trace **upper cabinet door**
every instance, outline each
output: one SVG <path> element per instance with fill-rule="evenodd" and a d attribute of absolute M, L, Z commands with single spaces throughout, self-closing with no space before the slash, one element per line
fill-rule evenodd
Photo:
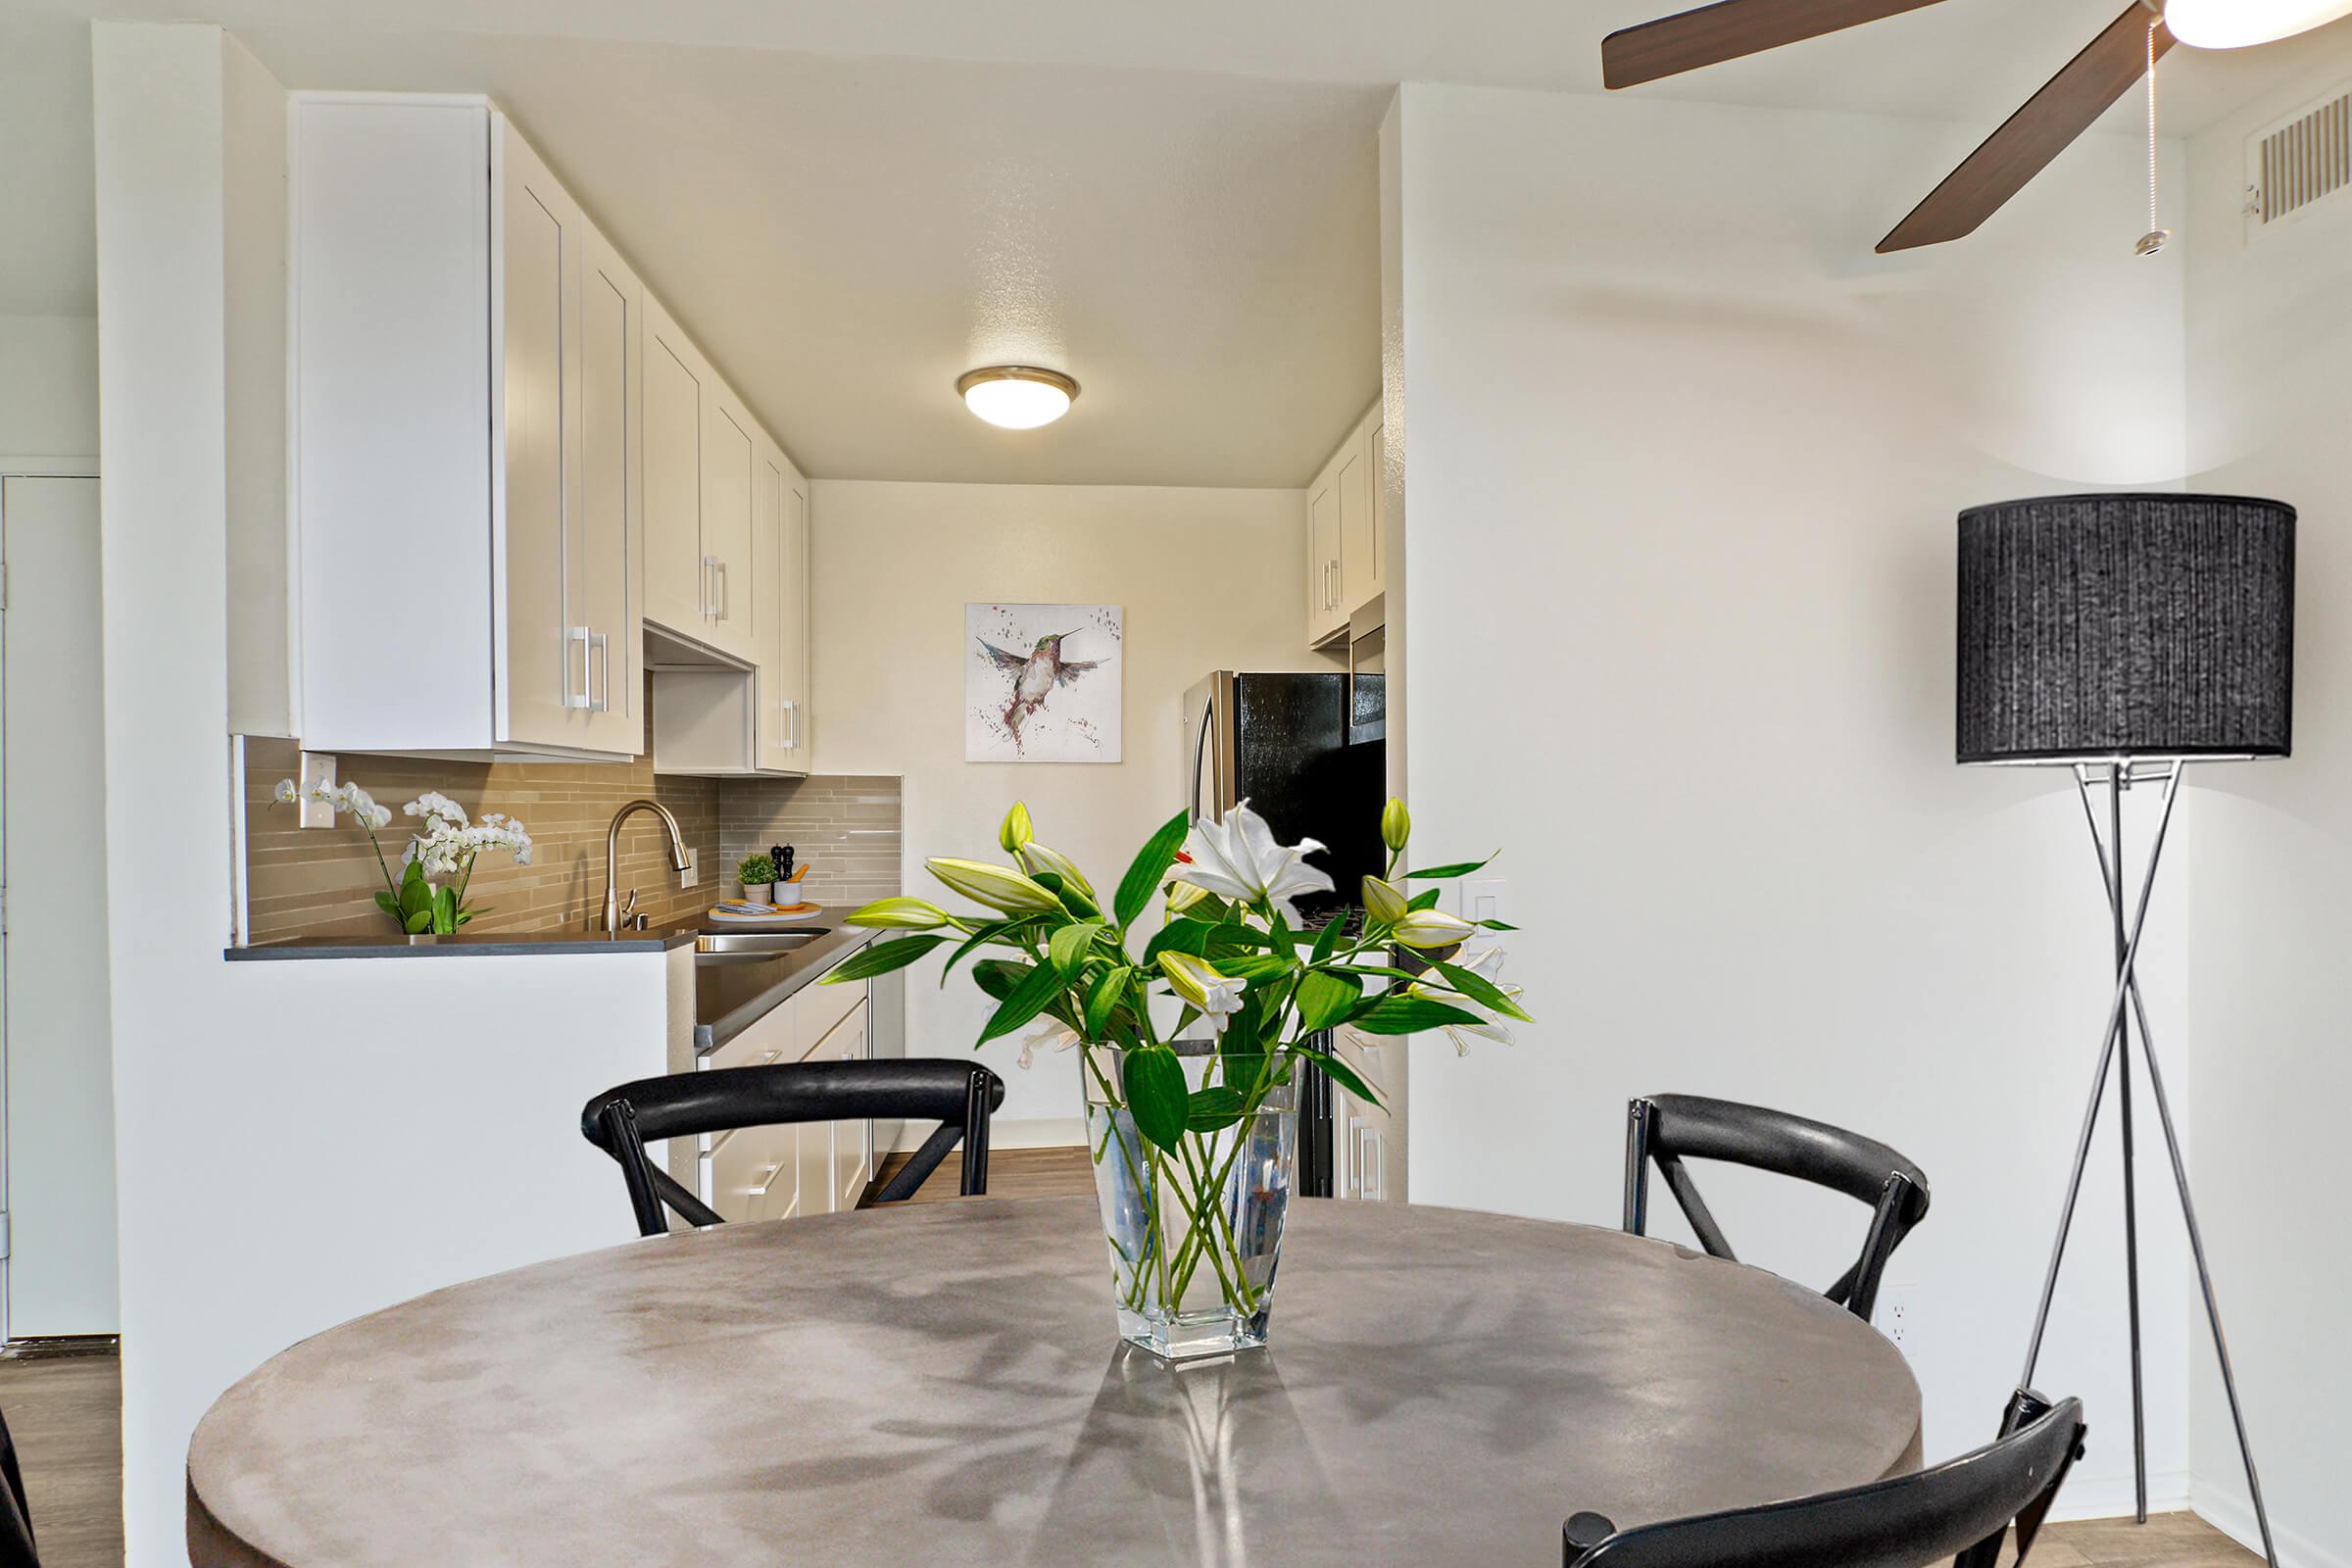
<path fill-rule="evenodd" d="M 1385 567 L 1387 494 L 1387 464 L 1384 409 L 1377 404 L 1368 419 L 1365 447 L 1370 503 L 1367 509 L 1370 542 L 1367 579 L 1374 593 L 1385 591 L 1386 581 Z"/>
<path fill-rule="evenodd" d="M 580 363 L 582 456 L 580 549 L 567 577 L 581 609 L 576 618 L 588 627 L 588 743 L 601 750 L 643 752 L 641 606 L 643 475 L 642 453 L 642 286 L 608 241 L 590 230 L 582 282 Z"/>
<path fill-rule="evenodd" d="M 643 398 L 645 619 L 697 639 L 705 636 L 710 602 L 702 539 L 703 420 L 709 370 L 698 353 L 651 293 L 644 295 Z"/>
<path fill-rule="evenodd" d="M 1342 503 L 1339 465 L 1336 459 L 1309 488 L 1307 504 L 1308 580 L 1307 633 L 1310 646 L 1326 642 L 1346 624 L 1346 613 L 1340 607 L 1341 579 Z"/>
<path fill-rule="evenodd" d="M 778 661 L 780 675 L 778 696 L 774 710 L 787 721 L 788 770 L 805 773 L 810 769 L 810 710 L 812 671 L 811 534 L 808 480 L 788 464 L 785 468 L 782 501 L 782 548 L 777 576 L 777 593 L 786 610 Z"/>
<path fill-rule="evenodd" d="M 497 122 L 492 278 L 499 317 L 493 333 L 505 441 L 495 456 L 504 473 L 493 494 L 494 668 L 498 673 L 499 742 L 584 747 L 593 677 L 585 611 L 572 570 L 581 551 L 580 460 L 579 300 L 586 227 L 581 212 L 502 116 Z"/>
<path fill-rule="evenodd" d="M 1374 446 L 1382 413 L 1377 406 L 1350 437 L 1339 460 L 1340 554 L 1341 562 L 1339 607 L 1343 616 L 1351 614 L 1381 591 L 1381 544 L 1376 498 L 1380 481 Z"/>
<path fill-rule="evenodd" d="M 757 720 L 759 766 L 765 771 L 804 773 L 808 770 L 806 737 L 808 640 L 806 483 L 771 441 L 761 450 L 755 553 L 758 583 L 759 661 Z"/>
<path fill-rule="evenodd" d="M 702 535 L 704 572 L 710 584 L 705 639 L 724 651 L 748 659 L 758 656 L 755 626 L 757 590 L 752 549 L 757 457 L 762 443 L 749 415 L 714 380 L 706 384 L 703 418 Z"/>

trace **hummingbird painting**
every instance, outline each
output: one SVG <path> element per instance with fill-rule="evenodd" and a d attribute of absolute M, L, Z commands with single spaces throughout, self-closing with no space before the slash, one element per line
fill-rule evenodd
<path fill-rule="evenodd" d="M 1043 708 L 1055 689 L 1070 684 L 1099 667 L 1102 661 L 1080 661 L 1063 658 L 1064 642 L 1079 633 L 1075 631 L 1042 636 L 1027 655 L 1001 647 L 980 638 L 975 639 L 995 667 L 1012 677 L 1008 699 L 1000 716 L 1019 751 L 1023 724 Z"/>

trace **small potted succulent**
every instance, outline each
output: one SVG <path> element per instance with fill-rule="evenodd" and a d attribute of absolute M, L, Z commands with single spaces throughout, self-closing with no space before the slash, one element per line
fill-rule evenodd
<path fill-rule="evenodd" d="M 764 853 L 756 853 L 739 862 L 738 875 L 744 900 L 759 905 L 772 905 L 776 879 L 776 866 L 771 857 Z"/>

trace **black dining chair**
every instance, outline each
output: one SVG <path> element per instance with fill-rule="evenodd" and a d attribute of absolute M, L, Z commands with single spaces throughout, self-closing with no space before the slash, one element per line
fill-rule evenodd
<path fill-rule="evenodd" d="M 1646 1234 L 1649 1165 L 1654 1162 L 1708 1254 L 1737 1261 L 1737 1257 L 1684 1164 L 1687 1158 L 1716 1159 L 1803 1180 L 1846 1194 L 1874 1209 L 1859 1259 L 1824 1294 L 1865 1320 L 1872 1318 L 1885 1269 L 1896 1249 L 1929 1212 L 1929 1181 L 1920 1167 L 1887 1146 L 1849 1131 L 1769 1108 L 1691 1096 L 1658 1095 L 1630 1102 L 1623 1229 L 1634 1235 Z"/>
<path fill-rule="evenodd" d="M 618 1162 L 640 1231 L 647 1237 L 667 1232 L 664 1204 L 695 1227 L 722 1223 L 722 1217 L 646 1157 L 645 1142 L 750 1127 L 874 1118 L 939 1122 L 937 1129 L 874 1196 L 875 1202 L 895 1202 L 910 1198 L 959 1141 L 962 1145 L 960 1193 L 969 1197 L 986 1193 L 990 1119 L 1006 1095 L 1004 1079 L 977 1063 L 935 1058 L 825 1061 L 706 1070 L 638 1080 L 590 1099 L 581 1114 L 581 1133 Z"/>
<path fill-rule="evenodd" d="M 31 1526 L 29 1508 L 16 1450 L 4 1415 L 0 1415 L 0 1568 L 40 1568 Z"/>
<path fill-rule="evenodd" d="M 2073 1462 L 2081 1456 L 2085 1430 L 2080 1401 L 2070 1397 L 2053 1406 L 2032 1396 L 2038 1414 L 2006 1438 L 1936 1467 L 1840 1492 L 1628 1529 L 1592 1512 L 1573 1515 L 1563 1527 L 1563 1568 L 1923 1568 L 1954 1558 L 1953 1568 L 1994 1568 L 2009 1528 L 2015 1524 L 2019 1563 L 2024 1561 Z"/>

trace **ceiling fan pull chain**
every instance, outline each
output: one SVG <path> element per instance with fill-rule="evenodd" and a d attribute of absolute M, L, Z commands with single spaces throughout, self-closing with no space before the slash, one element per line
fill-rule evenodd
<path fill-rule="evenodd" d="M 2157 32 L 2162 24 L 2160 20 L 2148 26 L 2146 37 L 2149 229 L 2134 247 L 2134 254 L 2142 258 L 2160 253 L 2172 236 L 2170 230 L 2161 226 L 2159 220 L 2159 143 L 2157 78 Z"/>

